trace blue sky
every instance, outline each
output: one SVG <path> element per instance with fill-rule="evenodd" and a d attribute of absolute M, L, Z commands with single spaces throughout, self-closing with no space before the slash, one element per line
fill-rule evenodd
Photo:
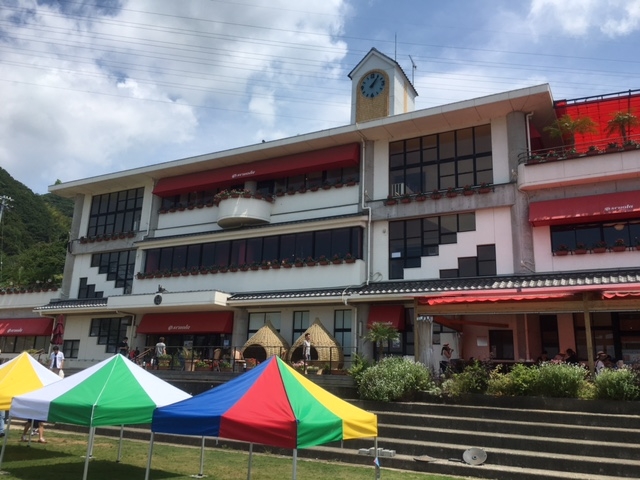
<path fill-rule="evenodd" d="M 640 62 L 636 54 L 640 39 L 640 0 L 451 0 L 447 2 L 416 0 L 326 0 L 317 3 L 294 0 L 45 0 L 0 0 L 0 166 L 35 192 L 42 193 L 59 178 L 62 182 L 288 137 L 350 123 L 350 81 L 347 74 L 373 46 L 396 60 L 413 80 L 419 95 L 415 107 L 420 109 L 548 82 L 555 99 L 584 97 L 640 88 Z"/>

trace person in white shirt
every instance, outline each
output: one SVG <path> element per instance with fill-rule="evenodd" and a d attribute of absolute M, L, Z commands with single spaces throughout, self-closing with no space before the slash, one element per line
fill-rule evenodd
<path fill-rule="evenodd" d="M 50 370 L 59 375 L 61 370 L 62 370 L 65 358 L 63 353 L 60 351 L 58 345 L 54 346 L 50 356 Z"/>
<path fill-rule="evenodd" d="M 607 355 L 605 351 L 599 351 L 597 354 L 597 360 L 595 364 L 595 371 L 596 375 L 600 374 L 605 368 L 605 364 L 604 361 Z"/>

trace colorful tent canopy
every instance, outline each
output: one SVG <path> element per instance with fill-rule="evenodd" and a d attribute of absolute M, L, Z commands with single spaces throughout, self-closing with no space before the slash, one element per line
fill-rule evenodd
<path fill-rule="evenodd" d="M 150 423 L 153 410 L 157 407 L 188 399 L 190 395 L 162 380 L 138 366 L 121 355 L 116 355 L 67 378 L 62 382 L 46 386 L 38 391 L 15 397 L 11 407 L 11 415 L 15 417 L 67 423 L 92 427 Z"/>
<path fill-rule="evenodd" d="M 292 449 L 305 448 L 336 441 L 377 436 L 377 416 L 347 403 L 318 386 L 290 367 L 278 357 L 273 356 L 255 368 L 227 383 L 189 399 L 156 410 L 153 415 L 152 432 L 219 437 Z"/>
<path fill-rule="evenodd" d="M 62 380 L 62 378 L 55 374 L 39 363 L 27 352 L 24 352 L 0 366 L 0 410 L 9 410 L 11 405 L 12 399 L 16 396 L 37 390 L 45 386 Z"/>

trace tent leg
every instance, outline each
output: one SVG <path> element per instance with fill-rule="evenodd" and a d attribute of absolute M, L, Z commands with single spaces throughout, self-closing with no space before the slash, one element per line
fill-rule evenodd
<path fill-rule="evenodd" d="M 293 449 L 293 465 L 292 480 L 296 480 L 297 478 L 297 449 Z"/>
<path fill-rule="evenodd" d="M 251 473 L 252 459 L 253 447 L 253 443 L 250 443 L 249 446 L 249 452 L 248 465 L 248 469 L 247 480 L 251 480 Z"/>
<path fill-rule="evenodd" d="M 30 425 L 30 427 L 27 434 L 28 439 L 28 443 L 27 446 L 30 447 L 31 445 L 31 434 L 33 430 L 34 426 L 34 419 L 32 419 Z"/>
<path fill-rule="evenodd" d="M 92 449 L 93 447 L 93 440 L 95 431 L 95 427 L 90 427 L 89 441 L 88 443 L 83 475 L 83 480 L 87 480 L 88 471 L 88 467 Z"/>
<path fill-rule="evenodd" d="M 118 449 L 116 462 L 119 463 L 120 463 L 121 459 L 121 452 L 123 440 L 123 437 L 124 425 L 121 425 L 121 426 Z"/>
<path fill-rule="evenodd" d="M 11 422 L 11 416 L 9 416 L 7 422 L 5 426 L 5 435 L 3 439 L 2 447 L 0 453 L 0 468 L 1 468 L 7 443 L 10 430 Z M 1 470 L 0 470 L 0 475 L 1 475 L 8 473 Z"/>
<path fill-rule="evenodd" d="M 201 449 L 200 466 L 200 470 L 198 474 L 196 475 L 191 475 L 191 477 L 196 478 L 202 478 L 206 477 L 203 472 L 204 463 L 205 447 L 205 438 L 203 435 L 201 442 Z"/>
<path fill-rule="evenodd" d="M 154 435 L 153 431 L 151 432 L 149 448 L 147 465 L 145 475 L 145 480 L 149 480 L 150 469 L 151 465 L 153 449 Z"/>
<path fill-rule="evenodd" d="M 377 435 L 374 439 L 374 452 L 375 458 L 374 456 L 375 474 L 375 479 L 378 480 L 381 478 L 380 473 L 380 466 L 378 456 L 378 440 Z"/>

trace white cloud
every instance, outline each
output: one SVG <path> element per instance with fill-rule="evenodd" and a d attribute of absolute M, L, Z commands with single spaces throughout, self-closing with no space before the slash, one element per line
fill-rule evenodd
<path fill-rule="evenodd" d="M 559 29 L 563 32 L 575 36 L 585 36 L 594 31 L 599 32 L 611 38 L 625 36 L 639 29 L 640 25 L 640 0 L 532 0 L 528 19 L 536 31 L 550 33 Z"/>

